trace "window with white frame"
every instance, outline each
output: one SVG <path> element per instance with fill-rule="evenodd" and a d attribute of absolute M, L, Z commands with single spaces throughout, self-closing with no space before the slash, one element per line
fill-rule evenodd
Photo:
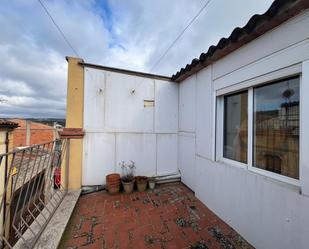
<path fill-rule="evenodd" d="M 247 164 L 252 169 L 279 175 L 295 179 L 299 179 L 299 110 L 300 98 L 299 93 L 300 81 L 300 77 L 294 77 L 250 88 L 245 91 L 224 96 L 221 100 L 223 101 L 223 126 L 223 130 L 222 134 L 223 138 L 222 155 L 223 159 L 229 159 Z"/>

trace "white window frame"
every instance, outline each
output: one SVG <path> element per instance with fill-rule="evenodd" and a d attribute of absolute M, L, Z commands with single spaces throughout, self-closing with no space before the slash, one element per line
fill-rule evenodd
<path fill-rule="evenodd" d="M 250 171 L 251 172 L 273 179 L 300 187 L 301 186 L 300 179 L 302 161 L 301 152 L 302 151 L 301 144 L 302 124 L 301 120 L 302 112 L 299 113 L 299 126 L 300 131 L 299 136 L 299 179 L 296 179 L 276 173 L 262 169 L 253 166 L 253 132 L 254 134 L 253 125 L 253 88 L 262 85 L 287 78 L 298 76 L 299 78 L 299 85 L 300 93 L 302 92 L 302 84 L 301 63 L 287 68 L 273 72 L 267 75 L 260 76 L 260 77 L 243 82 L 239 84 L 234 84 L 230 87 L 222 89 L 216 90 L 217 102 L 216 112 L 217 116 L 216 121 L 216 161 Z M 244 163 L 223 157 L 224 131 L 224 96 L 234 93 L 246 91 L 248 91 L 248 136 L 247 159 L 247 163 Z M 300 110 L 302 109 L 302 99 L 300 94 Z"/>

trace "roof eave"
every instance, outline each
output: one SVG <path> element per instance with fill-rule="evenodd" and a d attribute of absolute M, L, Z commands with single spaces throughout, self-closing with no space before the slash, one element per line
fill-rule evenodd
<path fill-rule="evenodd" d="M 192 60 L 192 63 L 183 68 L 174 75 L 172 76 L 172 80 L 178 82 L 182 81 L 206 67 L 254 40 L 280 25 L 286 21 L 299 14 L 303 11 L 309 8 L 309 0 L 287 0 L 289 1 L 276 0 L 264 14 L 253 16 L 243 28 L 235 28 L 229 37 L 220 39 L 217 45 L 209 48 L 207 53 L 202 53 L 199 58 Z"/>

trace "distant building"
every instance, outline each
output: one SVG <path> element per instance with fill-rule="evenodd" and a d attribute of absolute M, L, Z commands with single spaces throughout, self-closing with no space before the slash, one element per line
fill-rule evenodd
<path fill-rule="evenodd" d="M 13 135 L 14 144 L 14 148 L 19 147 L 27 146 L 35 144 L 39 144 L 51 141 L 57 138 L 58 138 L 58 134 L 57 130 L 59 129 L 59 125 L 54 125 L 54 127 L 44 124 L 27 120 L 21 119 L 13 119 L 10 121 L 17 123 L 18 123 L 19 127 L 18 128 L 14 130 Z"/>

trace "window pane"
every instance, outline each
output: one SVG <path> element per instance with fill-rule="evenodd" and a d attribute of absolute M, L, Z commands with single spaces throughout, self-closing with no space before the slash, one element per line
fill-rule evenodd
<path fill-rule="evenodd" d="M 223 156 L 230 159 L 245 163 L 247 162 L 247 150 L 248 128 L 248 115 L 247 111 L 248 101 L 248 96 L 247 92 L 242 92 L 244 93 L 240 93 L 228 96 L 225 96 L 224 101 L 224 141 Z"/>
<path fill-rule="evenodd" d="M 299 78 L 293 78 L 273 84 L 260 87 L 254 89 L 254 135 L 253 139 L 254 145 L 253 153 L 254 155 L 253 162 L 254 166 L 266 170 L 297 179 L 299 179 Z"/>

